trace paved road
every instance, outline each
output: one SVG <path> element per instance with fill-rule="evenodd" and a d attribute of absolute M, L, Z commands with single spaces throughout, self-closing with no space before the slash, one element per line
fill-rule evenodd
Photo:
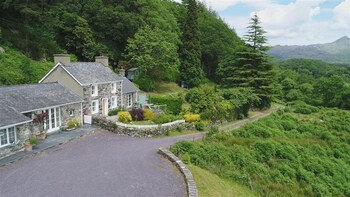
<path fill-rule="evenodd" d="M 158 148 L 169 146 L 177 141 L 181 139 L 191 139 L 201 137 L 202 134 L 196 134 L 169 138 L 149 139 L 143 139 L 119 136 L 109 132 L 101 130 L 90 135 L 73 141 L 30 158 L 26 158 L 8 166 L 0 167 L 0 197 L 33 196 L 85 196 L 137 196 L 148 197 L 155 196 L 168 197 L 166 196 L 183 197 L 186 193 L 186 189 L 183 178 L 179 172 L 171 163 L 156 153 Z"/>

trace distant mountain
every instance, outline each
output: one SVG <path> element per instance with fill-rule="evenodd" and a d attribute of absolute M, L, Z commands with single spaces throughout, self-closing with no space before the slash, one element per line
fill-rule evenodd
<path fill-rule="evenodd" d="M 317 44 L 301 46 L 294 45 L 292 46 L 284 46 L 278 45 L 273 47 L 269 50 L 268 54 L 281 60 L 284 60 L 292 58 L 301 58 L 316 59 L 325 61 L 331 63 L 350 64 L 350 38 L 345 36 L 331 43 L 321 44 Z"/>

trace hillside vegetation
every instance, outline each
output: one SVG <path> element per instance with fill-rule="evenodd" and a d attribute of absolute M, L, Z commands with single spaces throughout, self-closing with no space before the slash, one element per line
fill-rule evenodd
<path fill-rule="evenodd" d="M 345 36 L 331 43 L 321 44 L 308 45 L 304 46 L 282 46 L 278 45 L 271 48 L 268 53 L 272 56 L 280 60 L 284 60 L 294 58 L 301 58 L 316 59 L 321 60 L 332 63 L 349 64 L 350 60 L 350 39 Z"/>
<path fill-rule="evenodd" d="M 197 142 L 182 141 L 172 146 L 171 150 L 184 160 L 218 175 L 222 178 L 232 180 L 248 187 L 255 193 L 262 196 L 349 196 L 350 186 L 350 112 L 336 109 L 318 108 L 302 104 L 296 104 L 257 122 L 249 124 L 238 130 L 227 133 L 217 134 Z"/>
<path fill-rule="evenodd" d="M 37 83 L 53 66 L 53 62 L 47 62 L 35 61 L 29 58 L 22 53 L 16 50 L 6 47 L 5 48 L 5 52 L 0 53 L 0 85 L 22 84 L 31 83 Z"/>

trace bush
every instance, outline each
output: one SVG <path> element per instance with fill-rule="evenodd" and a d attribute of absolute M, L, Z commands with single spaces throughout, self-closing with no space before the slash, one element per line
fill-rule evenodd
<path fill-rule="evenodd" d="M 186 154 L 181 155 L 181 159 L 184 164 L 190 164 L 191 162 L 190 163 L 191 159 L 191 155 L 188 153 L 184 153 Z"/>
<path fill-rule="evenodd" d="M 118 114 L 118 112 L 122 111 L 122 109 L 118 108 L 116 109 L 112 109 L 112 110 L 108 112 L 108 116 L 114 116 Z"/>
<path fill-rule="evenodd" d="M 154 90 L 155 86 L 154 87 L 154 83 L 152 79 L 146 76 L 139 75 L 135 78 L 134 82 L 138 85 L 141 90 L 148 92 Z"/>
<path fill-rule="evenodd" d="M 201 120 L 200 115 L 198 114 L 187 114 L 182 116 L 184 117 L 184 118 L 186 122 L 196 122 Z"/>
<path fill-rule="evenodd" d="M 153 118 L 153 122 L 157 124 L 162 124 L 170 122 L 181 119 L 182 118 L 180 118 L 177 116 L 169 114 L 160 114 L 158 115 Z"/>
<path fill-rule="evenodd" d="M 129 112 L 131 116 L 133 121 L 142 121 L 144 118 L 143 110 L 142 109 L 138 109 L 134 108 Z"/>
<path fill-rule="evenodd" d="M 132 121 L 132 118 L 129 112 L 124 111 L 120 111 L 119 113 L 118 111 L 118 119 L 120 122 L 127 123 Z"/>
<path fill-rule="evenodd" d="M 217 134 L 219 131 L 218 127 L 216 126 L 211 126 L 209 131 L 207 135 L 207 137 L 210 137 Z"/>
<path fill-rule="evenodd" d="M 181 112 L 182 108 L 183 101 L 181 97 L 179 96 L 167 95 L 169 96 L 152 96 L 151 99 L 152 103 L 160 105 L 164 105 L 168 106 L 166 108 L 167 112 L 172 114 L 177 115 Z"/>
<path fill-rule="evenodd" d="M 177 133 L 178 132 L 182 132 L 184 130 L 184 126 L 182 125 L 178 125 L 176 128 Z"/>
<path fill-rule="evenodd" d="M 154 114 L 150 109 L 146 109 L 143 111 L 144 119 L 145 120 L 153 120 L 154 116 Z"/>
<path fill-rule="evenodd" d="M 72 119 L 68 121 L 67 126 L 68 129 L 74 128 L 79 126 L 80 125 L 80 121 L 77 119 Z"/>
<path fill-rule="evenodd" d="M 319 111 L 317 107 L 312 106 L 302 102 L 298 102 L 298 103 L 294 105 L 295 109 L 294 111 L 295 113 L 308 114 L 314 113 Z"/>
<path fill-rule="evenodd" d="M 205 127 L 205 125 L 201 120 L 200 122 L 196 122 L 195 126 L 196 130 L 200 131 L 204 131 Z"/>
<path fill-rule="evenodd" d="M 30 137 L 29 140 L 28 140 L 31 145 L 37 145 L 38 143 L 38 139 L 35 137 Z"/>

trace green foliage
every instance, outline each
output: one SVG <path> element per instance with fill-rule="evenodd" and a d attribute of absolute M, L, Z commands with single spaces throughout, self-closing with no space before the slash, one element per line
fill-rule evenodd
<path fill-rule="evenodd" d="M 176 33 L 165 32 L 158 28 L 153 29 L 148 26 L 144 26 L 138 30 L 134 37 L 128 40 L 128 44 L 126 48 L 126 53 L 125 57 L 133 67 L 138 67 L 141 75 L 149 80 L 156 81 L 173 81 L 177 78 L 178 74 L 178 68 L 180 63 L 179 58 L 177 52 L 177 43 L 178 37 Z"/>
<path fill-rule="evenodd" d="M 238 47 L 233 54 L 230 54 L 220 61 L 219 66 L 217 73 L 221 78 L 220 84 L 224 87 L 228 88 L 237 87 L 251 88 L 254 92 L 259 98 L 259 102 L 254 105 L 260 108 L 265 108 L 270 106 L 272 95 L 273 72 L 272 71 L 273 67 L 266 55 L 255 51 L 253 49 L 246 47 Z"/>
<path fill-rule="evenodd" d="M 35 61 L 31 60 L 23 54 L 17 51 L 7 47 L 4 47 L 5 51 L 6 52 L 0 53 L 0 71 L 1 69 L 0 76 L 0 85 L 8 85 L 24 83 L 36 83 L 53 67 L 52 63 L 48 62 L 43 62 Z"/>
<path fill-rule="evenodd" d="M 281 83 L 276 92 L 279 98 L 287 102 L 300 100 L 305 102 L 305 103 L 317 106 L 333 107 L 337 107 L 345 109 L 349 109 L 348 102 L 349 104 L 349 95 L 350 69 L 344 67 L 332 65 L 318 60 L 298 59 L 292 59 L 284 61 L 278 63 L 280 68 L 277 71 L 277 83 Z"/>
<path fill-rule="evenodd" d="M 156 115 L 153 119 L 153 122 L 157 124 L 162 124 L 175 121 L 178 120 L 179 120 L 182 118 L 171 114 L 158 114 L 160 115 Z"/>
<path fill-rule="evenodd" d="M 128 123 L 132 121 L 132 118 L 129 112 L 124 111 L 120 111 L 119 113 L 118 111 L 118 121 L 125 123 Z"/>
<path fill-rule="evenodd" d="M 39 140 L 35 137 L 30 137 L 28 141 L 29 143 L 29 144 L 33 145 L 33 146 L 38 144 Z"/>
<path fill-rule="evenodd" d="M 196 0 L 189 0 L 183 2 L 186 4 L 187 12 L 185 20 L 183 24 L 182 39 L 182 45 L 180 48 L 181 65 L 180 67 L 181 79 L 185 81 L 192 87 L 199 86 L 202 80 L 203 76 L 203 72 L 201 68 L 201 52 L 200 39 L 199 35 L 200 35 L 198 23 L 198 6 Z"/>
<path fill-rule="evenodd" d="M 285 110 L 281 110 L 270 116 L 256 122 L 248 124 L 237 130 L 230 133 L 218 133 L 217 129 L 210 129 L 206 139 L 197 142 L 181 141 L 172 146 L 171 150 L 177 155 L 186 155 L 186 159 L 191 163 L 218 175 L 223 178 L 232 180 L 247 186 L 261 196 L 345 196 L 349 195 L 350 151 L 349 141 L 350 133 L 350 112 L 336 109 L 319 108 L 310 114 L 294 113 L 295 108 L 303 104 L 298 103 Z M 303 103 L 304 106 L 314 108 Z"/>
<path fill-rule="evenodd" d="M 217 126 L 211 126 L 208 133 L 207 132 L 207 137 L 210 137 L 215 135 L 218 134 L 219 130 Z"/>
<path fill-rule="evenodd" d="M 148 92 L 154 90 L 155 86 L 154 87 L 154 82 L 150 77 L 143 75 L 139 74 L 141 75 L 137 75 L 135 79 L 134 80 L 134 81 L 138 86 L 141 90 Z"/>
<path fill-rule="evenodd" d="M 122 111 L 122 109 L 120 108 L 115 108 L 117 109 L 113 109 L 108 112 L 108 116 L 114 116 L 118 114 L 118 112 Z"/>
<path fill-rule="evenodd" d="M 294 112 L 297 113 L 305 114 L 309 114 L 313 113 L 318 112 L 318 108 L 307 104 L 305 103 L 297 103 L 296 105 L 295 103 L 294 109 L 295 107 Z"/>
<path fill-rule="evenodd" d="M 183 101 L 183 99 L 178 95 L 163 95 L 161 96 L 152 96 L 151 99 L 152 103 L 159 105 L 166 105 L 166 107 L 167 113 L 171 113 L 172 114 L 177 115 L 181 112 Z"/>
<path fill-rule="evenodd" d="M 196 130 L 200 131 L 204 131 L 205 129 L 205 123 L 201 121 L 199 121 L 195 123 L 195 126 Z"/>
<path fill-rule="evenodd" d="M 67 124 L 67 128 L 70 129 L 74 128 L 79 127 L 80 123 L 81 122 L 77 119 L 73 119 L 69 120 Z"/>

